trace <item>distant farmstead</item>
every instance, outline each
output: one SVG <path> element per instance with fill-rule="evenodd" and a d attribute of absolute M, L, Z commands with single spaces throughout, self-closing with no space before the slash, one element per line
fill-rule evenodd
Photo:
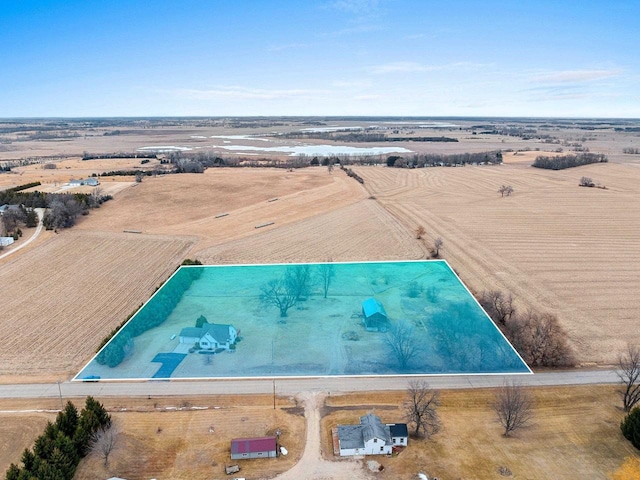
<path fill-rule="evenodd" d="M 96 186 L 100 183 L 98 179 L 96 178 L 87 178 L 85 179 L 74 179 L 70 180 L 69 185 L 72 186 Z"/>
<path fill-rule="evenodd" d="M 275 458 L 277 455 L 277 442 L 275 437 L 262 437 L 258 438 L 247 438 L 233 439 L 231 442 L 231 460 L 245 459 L 266 458 Z"/>
<path fill-rule="evenodd" d="M 387 314 L 381 302 L 373 298 L 369 298 L 362 303 L 362 316 L 365 329 L 372 332 L 386 332 L 389 326 L 389 322 Z"/>

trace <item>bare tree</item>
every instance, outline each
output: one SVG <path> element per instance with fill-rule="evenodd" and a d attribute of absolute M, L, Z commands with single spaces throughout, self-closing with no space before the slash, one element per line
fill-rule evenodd
<path fill-rule="evenodd" d="M 397 360 L 399 365 L 402 370 L 406 369 L 411 361 L 421 350 L 414 337 L 414 327 L 406 321 L 401 321 L 393 325 L 390 329 L 385 339 L 386 344 L 389 348 Z"/>
<path fill-rule="evenodd" d="M 514 190 L 512 186 L 510 185 L 503 185 L 498 189 L 498 193 L 501 193 L 501 197 L 508 196 L 510 196 L 513 192 Z"/>
<path fill-rule="evenodd" d="M 588 187 L 593 187 L 596 185 L 590 177 L 582 176 L 579 183 L 579 186 Z"/>
<path fill-rule="evenodd" d="M 319 265 L 319 272 L 320 282 L 322 286 L 324 298 L 327 298 L 329 288 L 335 275 L 334 266 L 330 262 L 333 260 L 329 259 L 326 263 Z"/>
<path fill-rule="evenodd" d="M 511 293 L 506 294 L 499 290 L 484 291 L 479 300 L 479 302 L 491 318 L 496 322 L 504 326 L 512 317 L 516 312 L 516 308 Z"/>
<path fill-rule="evenodd" d="M 514 318 L 506 325 L 505 333 L 523 358 L 530 366 L 545 366 L 549 367 L 566 366 L 571 366 L 575 364 L 575 359 L 566 334 L 555 315 L 548 313 L 539 313 L 530 310 Z"/>
<path fill-rule="evenodd" d="M 287 317 L 287 311 L 297 303 L 297 290 L 293 289 L 290 281 L 283 277 L 284 278 L 274 279 L 270 281 L 262 287 L 262 293 L 260 297 L 261 301 L 264 305 L 277 307 L 280 313 L 280 317 Z"/>
<path fill-rule="evenodd" d="M 108 468 L 108 463 L 109 457 L 116 447 L 119 437 L 120 431 L 113 421 L 109 426 L 103 427 L 98 430 L 92 435 L 90 453 L 96 455 L 104 460 L 104 466 Z"/>
<path fill-rule="evenodd" d="M 518 429 L 525 427 L 530 423 L 533 415 L 533 404 L 530 394 L 519 384 L 513 382 L 511 383 L 505 383 L 496 394 L 493 407 L 504 430 L 504 436 L 509 437 L 511 433 Z"/>
<path fill-rule="evenodd" d="M 420 225 L 415 229 L 415 233 L 416 239 L 422 239 L 423 235 L 427 232 L 426 231 L 424 227 Z"/>
<path fill-rule="evenodd" d="M 287 268 L 285 274 L 285 282 L 288 286 L 295 294 L 296 298 L 296 302 L 304 300 L 309 296 L 311 288 L 311 271 L 309 265 L 296 265 Z"/>
<path fill-rule="evenodd" d="M 440 420 L 437 411 L 439 404 L 439 392 L 430 388 L 427 382 L 420 380 L 411 380 L 407 389 L 407 398 L 404 403 L 405 417 L 408 423 L 413 425 L 414 432 L 414 436 L 420 438 L 424 437 L 428 438 L 439 431 L 440 427 Z"/>
<path fill-rule="evenodd" d="M 624 387 L 620 392 L 622 397 L 624 410 L 628 412 L 640 401 L 640 348 L 635 345 L 628 344 L 626 352 L 619 357 L 619 370 L 618 375 Z"/>
<path fill-rule="evenodd" d="M 441 237 L 437 237 L 434 241 L 433 254 L 434 257 L 439 257 L 441 248 L 443 247 L 443 241 Z"/>

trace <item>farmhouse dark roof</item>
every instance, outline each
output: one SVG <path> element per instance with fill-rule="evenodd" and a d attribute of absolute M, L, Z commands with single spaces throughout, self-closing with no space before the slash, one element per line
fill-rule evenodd
<path fill-rule="evenodd" d="M 360 418 L 363 433 L 362 434 L 364 441 L 366 442 L 374 438 L 383 439 L 386 443 L 390 443 L 391 438 L 390 437 L 389 428 L 381 422 L 380 418 L 372 414 L 368 414 Z"/>
<path fill-rule="evenodd" d="M 230 325 L 226 324 L 210 324 L 209 328 L 205 323 L 204 328 L 205 332 L 210 334 L 218 343 L 227 343 L 230 339 Z"/>
<path fill-rule="evenodd" d="M 207 332 L 219 343 L 223 344 L 230 341 L 230 329 L 231 325 L 225 324 L 213 324 L 205 323 L 202 328 L 196 327 L 189 327 L 183 328 L 180 332 L 180 336 L 185 337 L 189 337 L 202 338 Z"/>
<path fill-rule="evenodd" d="M 389 425 L 390 433 L 392 438 L 404 437 L 408 437 L 408 432 L 407 425 L 405 424 L 391 424 Z"/>
<path fill-rule="evenodd" d="M 375 314 L 379 313 L 387 317 L 387 314 L 382 304 L 377 300 L 373 298 L 369 298 L 363 302 L 362 305 L 363 312 L 366 318 L 370 317 Z"/>
<path fill-rule="evenodd" d="M 232 439 L 231 444 L 231 454 L 257 453 L 260 452 L 276 451 L 276 437 L 260 437 L 258 438 L 250 438 Z"/>
<path fill-rule="evenodd" d="M 338 425 L 338 435 L 341 449 L 348 449 L 363 448 L 365 443 L 374 438 L 382 440 L 387 444 L 391 444 L 391 436 L 389 432 L 389 428 L 381 422 L 380 418 L 372 414 L 368 414 L 360 418 L 360 425 Z"/>
<path fill-rule="evenodd" d="M 180 336 L 187 337 L 193 337 L 200 338 L 204 335 L 205 331 L 203 328 L 193 327 L 185 327 L 187 328 L 183 328 L 180 332 Z"/>

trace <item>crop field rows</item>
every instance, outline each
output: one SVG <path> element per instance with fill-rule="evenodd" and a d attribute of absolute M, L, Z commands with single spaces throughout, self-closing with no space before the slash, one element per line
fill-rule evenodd
<path fill-rule="evenodd" d="M 632 166 L 606 164 L 559 172 L 545 171 L 516 166 L 407 170 L 398 170 L 363 167 L 356 170 L 365 180 L 368 189 L 388 211 L 403 221 L 409 229 L 422 225 L 431 239 L 440 236 L 444 241 L 444 255 L 461 274 L 464 281 L 477 291 L 498 287 L 513 293 L 522 307 L 532 307 L 557 313 L 582 360 L 612 363 L 626 341 L 638 340 L 637 319 L 640 314 L 640 303 L 634 293 L 640 288 L 640 246 L 637 241 L 640 231 L 640 205 L 637 201 L 637 187 L 640 171 Z M 607 186 L 607 190 L 577 187 L 581 175 L 593 177 Z M 496 189 L 503 184 L 512 184 L 515 190 L 514 196 L 501 198 Z M 411 190 L 405 189 L 398 193 L 398 186 L 418 185 Z"/>
<path fill-rule="evenodd" d="M 0 334 L 3 339 L 3 348 L 0 354 L 0 374 L 5 382 L 18 375 L 65 375 L 81 366 L 93 353 L 102 339 L 154 291 L 180 262 L 192 242 L 187 239 L 69 231 L 54 237 L 36 249 L 30 251 L 5 264 L 0 272 L 0 281 L 3 286 L 3 306 L 9 314 L 3 316 L 0 322 Z"/>

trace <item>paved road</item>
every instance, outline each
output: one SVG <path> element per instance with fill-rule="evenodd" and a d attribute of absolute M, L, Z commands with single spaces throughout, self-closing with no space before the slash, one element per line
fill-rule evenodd
<path fill-rule="evenodd" d="M 36 208 L 35 210 L 39 218 L 39 222 L 35 231 L 33 235 L 27 240 L 23 243 L 17 246 L 11 250 L 1 255 L 0 254 L 0 259 L 4 258 L 27 246 L 37 238 L 41 232 L 43 225 L 43 219 L 45 208 Z"/>
<path fill-rule="evenodd" d="M 273 393 L 274 381 L 266 379 L 252 380 L 242 380 L 168 381 L 127 382 L 63 382 L 60 387 L 63 397 L 81 397 L 92 395 L 97 397 L 160 396 L 184 396 L 195 395 Z M 507 380 L 515 380 L 524 385 L 537 386 L 547 386 L 618 383 L 619 379 L 615 370 L 603 370 L 583 370 L 543 373 L 532 375 L 469 375 L 426 377 L 415 377 L 426 379 L 432 388 L 441 389 L 484 388 L 500 386 Z M 410 377 L 370 378 L 330 378 L 295 379 L 275 379 L 275 386 L 277 395 L 295 395 L 301 392 L 338 392 L 386 390 L 405 390 Z M 59 396 L 58 384 L 38 384 L 0 385 L 0 398 L 50 398 Z"/>

